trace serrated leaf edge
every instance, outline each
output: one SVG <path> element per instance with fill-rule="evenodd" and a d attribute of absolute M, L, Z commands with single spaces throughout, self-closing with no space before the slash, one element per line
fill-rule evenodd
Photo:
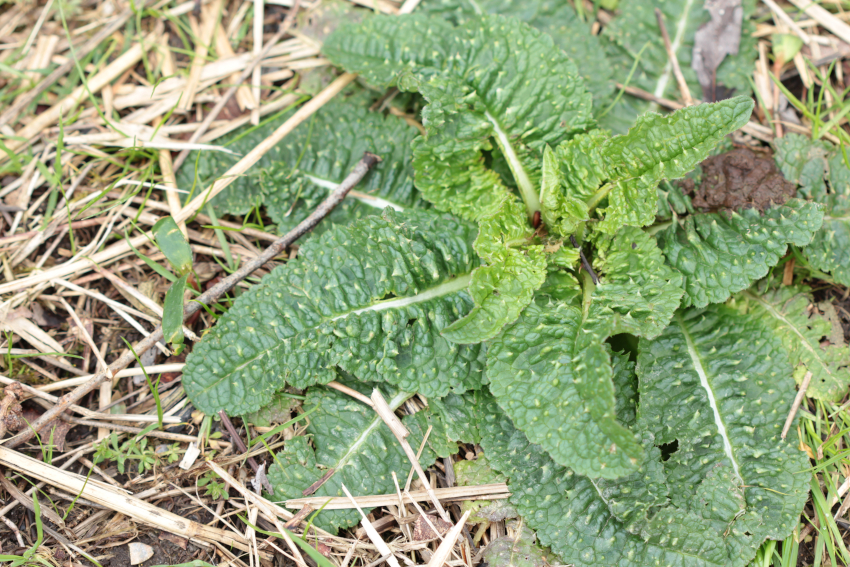
<path fill-rule="evenodd" d="M 761 296 L 754 294 L 749 290 L 744 290 L 741 294 L 760 305 L 766 312 L 794 332 L 800 340 L 805 349 L 816 359 L 827 374 L 836 381 L 841 381 L 832 372 L 828 363 L 822 359 L 818 350 L 813 348 L 809 341 L 799 330 L 796 325 L 790 321 L 772 305 L 762 299 Z"/>

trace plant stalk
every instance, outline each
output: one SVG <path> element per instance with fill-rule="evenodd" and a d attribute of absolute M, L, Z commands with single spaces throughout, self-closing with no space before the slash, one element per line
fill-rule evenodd
<path fill-rule="evenodd" d="M 519 158 L 510 142 L 508 135 L 504 132 L 494 117 L 487 112 L 485 112 L 486 119 L 493 125 L 496 142 L 506 159 L 519 189 L 522 198 L 526 207 L 529 219 L 534 219 L 535 213 L 541 211 L 541 206 L 537 189 L 533 185 Z"/>
<path fill-rule="evenodd" d="M 613 189 L 614 185 L 613 183 L 606 183 L 595 193 L 587 203 L 588 207 L 588 213 L 592 212 L 598 205 L 610 192 Z"/>

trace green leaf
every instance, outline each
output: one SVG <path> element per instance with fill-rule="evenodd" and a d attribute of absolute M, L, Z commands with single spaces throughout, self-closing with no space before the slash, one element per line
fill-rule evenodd
<path fill-rule="evenodd" d="M 491 469 L 485 455 L 481 455 L 475 460 L 463 460 L 453 464 L 457 486 L 474 486 L 507 482 L 507 478 Z M 466 500 L 461 503 L 461 514 L 468 510 L 472 512 L 468 521 L 472 523 L 497 522 L 510 518 L 514 518 L 518 515 L 515 508 L 506 500 Z"/>
<path fill-rule="evenodd" d="M 294 397 L 283 392 L 277 392 L 271 398 L 269 402 L 265 404 L 257 411 L 248 413 L 244 416 L 244 420 L 256 426 L 263 427 L 268 427 L 274 424 L 281 423 L 289 420 L 291 416 L 291 412 L 300 405 L 300 401 Z"/>
<path fill-rule="evenodd" d="M 510 478 L 511 500 L 529 527 L 536 531 L 541 543 L 560 555 L 562 562 L 582 567 L 620 565 L 651 567 L 658 565 L 745 566 L 765 539 L 782 539 L 792 532 L 808 495 L 807 459 L 792 443 L 779 438 L 793 386 L 783 348 L 764 327 L 722 306 L 710 310 L 682 312 L 661 336 L 653 340 L 641 339 L 638 369 L 640 388 L 637 427 L 654 444 L 648 454 L 656 471 L 643 481 L 660 489 L 655 498 L 635 478 L 590 480 L 556 464 L 542 447 L 530 443 L 495 403 L 480 392 L 479 412 L 483 448 L 492 466 Z M 626 525 L 611 511 L 629 512 L 628 491 L 635 490 L 657 503 L 648 516 L 635 514 Z M 655 445 L 674 445 L 678 448 L 664 461 Z M 729 479 L 734 478 L 738 496 L 729 491 Z"/>
<path fill-rule="evenodd" d="M 606 167 L 608 182 L 600 192 L 608 194 L 608 206 L 599 211 L 604 217 L 598 229 L 613 234 L 621 225 L 644 226 L 653 223 L 657 200 L 656 187 L 659 181 L 676 179 L 684 176 L 700 163 L 724 137 L 747 123 L 753 108 L 753 100 L 742 96 L 715 103 L 687 107 L 666 116 L 651 114 L 641 116 L 627 134 L 611 138 L 600 151 L 602 162 Z"/>
<path fill-rule="evenodd" d="M 598 306 L 592 305 L 586 318 L 577 306 L 554 303 L 544 306 L 533 304 L 526 308 L 516 323 L 490 342 L 487 353 L 487 374 L 493 394 L 516 425 L 547 451 L 557 463 L 569 466 L 580 474 L 595 477 L 617 477 L 635 471 L 644 457 L 643 450 L 631 432 L 617 421 L 610 348 L 603 342 L 611 332 L 611 318 Z"/>
<path fill-rule="evenodd" d="M 527 224 L 522 204 L 512 199 L 507 199 L 496 213 L 481 220 L 478 235 L 474 244 L 475 250 L 487 264 L 474 269 L 468 291 L 476 304 L 469 314 L 444 329 L 441 335 L 452 342 L 464 344 L 478 343 L 493 337 L 506 325 L 516 320 L 522 310 L 530 303 L 535 292 L 545 281 L 547 264 L 542 245 L 529 245 L 535 231 Z"/>
<path fill-rule="evenodd" d="M 168 342 L 172 344 L 178 345 L 183 343 L 184 336 L 183 331 L 183 316 L 184 312 L 183 299 L 187 281 L 189 274 L 185 274 L 172 284 L 165 296 L 162 321 L 163 333 L 163 338 Z"/>
<path fill-rule="evenodd" d="M 691 197 L 687 194 L 679 184 L 663 183 L 657 189 L 658 201 L 656 213 L 656 221 L 666 221 L 672 219 L 674 214 L 681 216 L 695 213 L 696 211 L 692 203 Z M 693 177 L 696 178 L 696 174 L 701 172 L 700 168 L 696 168 Z M 696 187 L 700 184 L 695 180 Z"/>
<path fill-rule="evenodd" d="M 613 367 L 609 347 L 603 342 L 611 335 L 624 332 L 651 337 L 657 336 L 667 326 L 682 296 L 681 275 L 666 266 L 653 238 L 639 229 L 626 227 L 615 236 L 598 235 L 596 266 L 602 274 L 596 289 L 586 288 L 584 304 L 540 300 L 526 308 L 516 323 L 490 342 L 487 353 L 488 365 L 487 374 L 493 394 L 514 422 L 534 442 L 541 444 L 558 463 L 570 467 L 580 474 L 594 477 L 615 478 L 633 472 L 645 456 L 635 436 L 618 421 Z"/>
<path fill-rule="evenodd" d="M 850 171 L 845 162 L 843 152 L 824 141 L 813 141 L 798 134 L 790 134 L 776 141 L 776 161 L 786 178 L 800 185 L 800 194 L 812 198 L 824 206 L 823 225 L 803 252 L 813 268 L 831 273 L 835 281 L 843 285 L 850 285 Z"/>
<path fill-rule="evenodd" d="M 574 62 L 588 89 L 592 93 L 596 109 L 602 108 L 599 103 L 606 103 L 613 93 L 612 69 L 606 57 L 599 37 L 592 34 L 590 24 L 579 18 L 570 4 L 554 2 L 547 0 L 528 0 L 521 2 L 505 0 L 424 0 L 417 9 L 417 13 L 422 13 L 450 21 L 456 25 L 477 17 L 482 14 L 495 14 L 517 19 L 551 36 L 556 46 L 565 52 Z"/>
<path fill-rule="evenodd" d="M 329 38 L 331 59 L 348 70 L 363 74 L 378 84 L 387 85 L 395 81 L 401 90 L 419 91 L 429 103 L 422 115 L 429 136 L 417 139 L 413 144 L 417 186 L 436 207 L 470 220 L 493 213 L 502 202 L 506 188 L 498 174 L 485 163 L 484 153 L 497 148 L 508 167 L 530 214 L 539 209 L 537 183 L 542 148 L 547 144 L 555 145 L 590 125 L 590 98 L 572 61 L 554 45 L 550 37 L 517 21 L 495 16 L 474 17 L 456 29 L 446 29 L 442 20 L 408 16 L 376 16 L 358 24 L 341 28 Z M 439 31 L 431 37 L 432 27 Z"/>
<path fill-rule="evenodd" d="M 775 141 L 776 151 L 774 157 L 777 165 L 787 179 L 802 186 L 801 191 L 805 197 L 820 198 L 826 194 L 826 185 L 824 179 L 828 165 L 828 159 L 834 152 L 833 146 L 824 140 L 814 141 L 800 134 L 791 133 Z"/>
<path fill-rule="evenodd" d="M 660 8 L 682 73 L 695 100 L 710 100 L 711 93 L 703 93 L 692 66 L 695 35 L 700 26 L 710 19 L 709 13 L 703 7 L 703 3 L 690 0 L 668 0 L 662 3 L 641 1 L 622 2 L 618 15 L 604 29 L 602 36 L 615 81 L 625 83 L 636 60 L 638 64 L 629 84 L 661 97 L 676 100 L 680 95 L 654 10 Z M 750 94 L 749 79 L 752 75 L 753 63 L 757 58 L 757 39 L 751 36 L 756 27 L 750 17 L 754 12 L 757 3 L 753 0 L 743 0 L 744 13 L 741 39 L 737 55 L 727 56 L 717 69 L 716 83 L 741 94 Z M 630 126 L 636 117 L 648 111 L 653 112 L 660 110 L 655 104 L 624 94 L 614 109 L 605 116 L 604 125 L 616 132 L 623 132 Z M 722 92 L 718 89 L 718 99 Z"/>
<path fill-rule="evenodd" d="M 850 286 L 850 195 L 827 195 L 822 201 L 824 208 L 823 224 L 820 230 L 816 232 L 811 242 L 804 250 L 807 259 L 814 268 L 831 274 L 836 282 L 845 286 Z"/>
<path fill-rule="evenodd" d="M 594 300 L 614 312 L 616 316 L 613 334 L 625 332 L 649 338 L 653 338 L 662 332 L 678 307 L 683 294 L 683 278 L 681 274 L 664 263 L 664 258 L 653 237 L 636 228 L 626 226 L 614 237 L 596 232 L 593 242 L 597 248 L 593 267 L 604 275 L 596 289 Z"/>
<path fill-rule="evenodd" d="M 419 132 L 399 118 L 369 111 L 368 107 L 337 99 L 327 104 L 311 119 L 297 128 L 273 149 L 276 162 L 256 172 L 262 201 L 270 217 L 277 224 L 279 233 L 285 233 L 306 218 L 351 171 L 367 151 L 379 155 L 382 159 L 358 185 L 353 195 L 349 195 L 319 226 L 319 234 L 334 225 L 347 224 L 367 215 L 377 215 L 388 206 L 400 211 L 412 208 L 425 208 L 429 206 L 414 187 L 410 143 Z"/>
<path fill-rule="evenodd" d="M 788 401 L 794 390 L 786 349 L 766 326 L 723 306 L 717 306 L 707 310 L 694 310 L 678 313 L 664 334 L 652 341 L 641 338 L 637 369 L 640 382 L 638 428 L 652 436 L 656 445 L 678 444 L 676 451 L 663 462 L 670 503 L 681 512 L 704 518 L 721 535 L 731 528 L 733 549 L 739 545 L 745 549 L 766 539 L 783 539 L 796 525 L 799 514 L 807 498 L 808 486 L 806 475 L 798 474 L 808 468 L 808 461 L 791 440 L 781 440 L 780 435 L 787 413 Z M 660 530 L 700 532 L 686 523 L 677 527 L 657 516 L 652 523 Z M 694 490 L 694 477 L 704 479 Z M 694 404 L 706 409 L 695 414 Z M 736 538 L 750 539 L 746 543 L 734 542 Z M 730 480 L 739 494 L 728 489 Z"/>
<path fill-rule="evenodd" d="M 297 259 L 275 269 L 261 283 L 239 297 L 210 333 L 197 345 L 187 359 L 183 382 L 187 394 L 198 409 L 211 414 L 223 409 L 232 414 L 241 414 L 261 408 L 272 393 L 288 385 L 300 388 L 335 380 L 337 367 L 362 380 L 388 382 L 406 390 L 434 398 L 481 385 L 481 346 L 454 345 L 439 335 L 445 327 L 468 313 L 473 303 L 465 290 L 479 261 L 472 249 L 475 227 L 447 215 L 413 211 L 403 214 L 387 209 L 381 217 L 366 217 L 346 227 L 338 227 L 302 245 Z"/>
<path fill-rule="evenodd" d="M 186 239 L 173 219 L 170 215 L 159 220 L 153 226 L 152 231 L 155 237 L 157 244 L 175 271 L 179 276 L 183 276 L 187 274 L 191 271 L 193 258 L 191 249 Z"/>
<path fill-rule="evenodd" d="M 358 185 L 356 192 L 360 197 L 350 195 L 320 225 L 320 232 L 334 224 L 346 224 L 357 218 L 371 214 L 377 215 L 386 206 L 401 209 L 427 206 L 413 186 L 410 143 L 419 132 L 399 118 L 369 111 L 367 102 L 359 96 L 350 99 L 336 98 L 325 105 L 310 118 L 298 126 L 281 142 L 261 157 L 257 164 L 237 179 L 211 201 L 219 213 L 243 215 L 259 204 L 264 206 L 282 234 L 304 219 L 351 170 L 367 150 L 380 156 L 384 160 L 373 168 Z M 195 194 L 206 188 L 216 177 L 224 174 L 240 157 L 217 152 L 192 152 L 178 174 L 178 185 L 185 190 L 195 189 Z M 285 112 L 259 127 L 240 129 L 218 139 L 221 143 L 239 154 L 248 153 L 292 115 Z"/>
<path fill-rule="evenodd" d="M 592 130 L 558 146 L 554 152 L 544 156 L 544 171 L 549 174 L 544 179 L 544 184 L 541 190 L 541 217 L 548 228 L 558 234 L 565 235 L 573 234 L 583 222 L 589 220 L 589 211 L 587 203 L 606 179 L 606 174 L 600 149 L 611 136 L 604 130 Z M 558 171 L 549 171 L 554 169 L 552 162 L 553 158 L 557 163 Z"/>
<path fill-rule="evenodd" d="M 521 522 L 509 522 L 508 526 L 514 533 L 514 537 L 504 536 L 494 539 L 488 544 L 483 553 L 484 561 L 489 565 L 495 567 L 549 567 L 548 553 L 536 543 L 536 534 Z"/>
<path fill-rule="evenodd" d="M 477 418 L 474 406 L 475 402 L 474 391 L 470 391 L 463 394 L 450 393 L 443 398 L 434 398 L 429 400 L 429 407 L 440 419 L 447 439 L 457 442 L 468 443 L 480 443 L 480 435 L 478 431 Z"/>
<path fill-rule="evenodd" d="M 572 234 L 584 222 L 588 221 L 590 211 L 607 202 L 607 207 L 599 208 L 598 212 L 602 219 L 596 226 L 601 232 L 614 233 L 622 226 L 644 226 L 653 223 L 658 205 L 657 184 L 662 181 L 683 177 L 701 162 L 725 136 L 747 123 L 754 103 L 748 97 L 738 97 L 721 102 L 687 107 L 665 116 L 650 114 L 642 116 L 627 134 L 613 137 L 603 130 L 590 131 L 560 145 L 555 152 L 560 166 L 560 191 L 555 188 L 555 173 L 551 174 L 541 192 L 542 216 L 548 227 L 562 235 Z"/>
<path fill-rule="evenodd" d="M 245 154 L 249 152 L 270 135 L 293 114 L 288 110 L 265 120 L 258 126 L 244 126 L 217 139 L 216 143 L 231 150 L 234 154 L 206 151 L 191 151 L 184 164 L 176 173 L 178 187 L 190 193 L 180 197 L 187 200 L 196 196 L 211 185 L 217 178 L 221 176 Z M 256 164 L 244 174 L 233 180 L 230 185 L 210 201 L 219 215 L 233 214 L 243 215 L 262 203 L 260 187 L 256 182 L 256 175 L 262 168 L 270 166 L 275 162 L 275 151 L 263 155 Z"/>
<path fill-rule="evenodd" d="M 336 390 L 323 387 L 313 387 L 308 392 L 304 407 L 309 410 L 319 406 L 311 415 L 306 436 L 295 437 L 287 442 L 285 450 L 277 454 L 274 464 L 270 467 L 268 475 L 275 491 L 273 496 L 276 501 L 303 497 L 302 492 L 333 469 L 333 474 L 311 496 L 343 497 L 342 484 L 355 496 L 390 493 L 396 490 L 391 473 L 395 472 L 399 479 L 405 479 L 410 469 L 410 461 L 389 428 L 373 409 Z M 316 518 L 315 525 L 335 533 L 339 529 L 356 525 L 361 518 L 356 510 L 322 510 Z M 430 422 L 439 420 L 426 411 L 403 417 L 403 423 L 411 434 L 408 439 L 412 446 L 419 447 Z M 440 437 L 435 429 L 431 434 L 420 459 L 420 464 L 427 469 L 438 456 L 448 456 L 441 445 L 432 443 Z M 381 387 L 381 391 L 391 409 L 398 409 L 412 394 Z M 372 390 L 366 383 L 347 383 L 368 397 Z"/>
<path fill-rule="evenodd" d="M 669 263 L 685 277 L 683 305 L 702 307 L 710 303 L 724 302 L 732 293 L 748 288 L 752 282 L 765 276 L 771 266 L 775 265 L 787 250 L 788 243 L 803 247 L 812 240 L 813 235 L 821 226 L 823 213 L 819 205 L 792 198 L 782 206 L 768 209 L 762 213 L 754 209 L 737 211 L 697 214 L 676 220 L 656 234 L 657 241 Z"/>
<path fill-rule="evenodd" d="M 326 39 L 321 50 L 335 65 L 360 75 L 369 83 L 384 88 L 395 85 L 399 76 L 406 70 L 416 70 L 426 67 L 440 68 L 458 47 L 453 26 L 444 20 L 417 13 L 400 16 L 377 16 L 366 18 L 361 22 L 353 22 L 341 26 Z"/>
<path fill-rule="evenodd" d="M 539 169 L 545 144 L 556 145 L 592 124 L 590 113 L 591 100 L 573 62 L 554 45 L 551 38 L 524 24 L 497 16 L 489 16 L 470 20 L 455 31 L 461 50 L 448 60 L 440 75 L 419 77 L 415 85 L 430 104 L 423 111 L 423 120 L 429 135 L 414 142 L 414 163 L 417 185 L 436 206 L 469 218 L 476 218 L 478 213 L 487 211 L 486 202 L 470 213 L 467 205 L 476 203 L 463 185 L 469 180 L 480 182 L 476 192 L 483 197 L 500 193 L 501 185 L 484 163 L 482 151 L 491 149 L 492 139 L 506 161 L 530 215 L 539 208 Z M 455 203 L 459 189 L 466 193 L 467 203 Z M 494 185 L 486 192 L 487 184 Z"/>
<path fill-rule="evenodd" d="M 820 400 L 839 401 L 846 393 L 850 378 L 850 348 L 842 341 L 838 344 L 829 344 L 829 339 L 832 335 L 831 323 L 823 316 L 815 314 L 811 290 L 805 286 L 778 286 L 772 289 L 764 282 L 751 289 L 734 296 L 731 305 L 770 328 L 783 343 L 790 361 L 798 370 L 795 374 L 801 380 L 806 371 L 811 371 L 813 375 L 806 395 Z"/>

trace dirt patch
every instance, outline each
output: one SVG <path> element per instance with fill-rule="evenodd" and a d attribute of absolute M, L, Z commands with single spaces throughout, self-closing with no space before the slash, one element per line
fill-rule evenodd
<path fill-rule="evenodd" d="M 781 205 L 796 195 L 796 186 L 784 178 L 777 168 L 772 156 L 757 154 L 746 147 L 708 158 L 702 162 L 702 180 L 693 198 L 693 205 L 701 209 L 716 210 L 737 210 L 747 208 L 755 208 L 762 211 L 769 207 Z M 687 193 L 694 193 L 694 181 L 686 181 L 682 186 Z"/>

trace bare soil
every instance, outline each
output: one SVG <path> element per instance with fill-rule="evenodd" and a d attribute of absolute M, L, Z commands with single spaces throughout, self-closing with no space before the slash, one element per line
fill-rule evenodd
<path fill-rule="evenodd" d="M 769 207 L 781 205 L 796 195 L 796 186 L 784 178 L 777 168 L 772 156 L 765 152 L 758 154 L 747 148 L 739 148 L 726 153 L 711 157 L 702 162 L 702 180 L 692 202 L 695 207 L 711 210 L 738 210 L 746 208 L 755 208 L 762 211 Z M 683 186 L 688 193 L 694 190 L 694 182 Z"/>

